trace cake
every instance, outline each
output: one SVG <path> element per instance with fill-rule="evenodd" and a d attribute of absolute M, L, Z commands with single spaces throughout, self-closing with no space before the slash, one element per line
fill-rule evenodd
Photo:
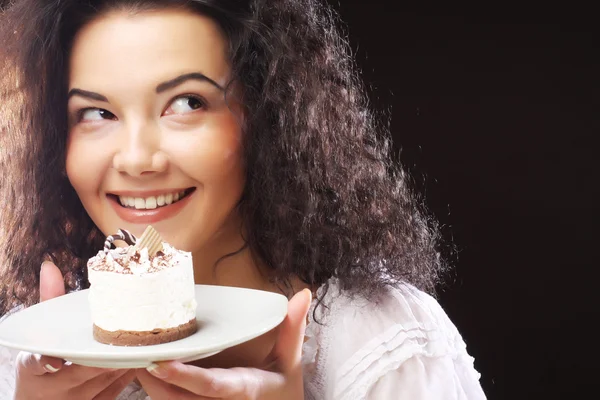
<path fill-rule="evenodd" d="M 152 345 L 170 342 L 190 336 L 197 331 L 195 290 L 192 258 L 191 253 L 178 250 L 167 243 L 157 240 L 149 246 L 140 245 L 151 227 L 149 227 L 139 241 L 127 231 L 120 230 L 118 234 L 108 237 L 103 250 L 89 260 L 87 267 L 90 285 L 89 294 L 89 302 L 93 327 L 93 336 L 96 341 L 106 344 L 121 346 L 139 346 Z M 129 246 L 111 249 L 113 240 L 125 240 Z"/>

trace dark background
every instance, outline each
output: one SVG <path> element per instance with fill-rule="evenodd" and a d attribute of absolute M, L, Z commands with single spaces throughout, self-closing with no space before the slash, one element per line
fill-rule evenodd
<path fill-rule="evenodd" d="M 600 132 L 597 111 L 599 89 L 598 36 L 592 11 L 571 6 L 558 9 L 541 8 L 529 11 L 519 8 L 441 11 L 402 11 L 402 1 L 331 1 L 340 12 L 365 79 L 371 87 L 373 104 L 390 112 L 392 133 L 402 161 L 411 172 L 431 211 L 443 223 L 445 237 L 459 248 L 454 272 L 440 294 L 440 301 L 461 332 L 482 376 L 481 382 L 489 399 L 573 399 L 596 387 L 598 330 L 594 328 L 597 308 L 595 270 L 599 267 L 594 252 L 598 235 L 592 223 L 599 219 L 591 198 L 598 180 L 592 177 L 598 146 L 592 144 L 592 135 Z"/>

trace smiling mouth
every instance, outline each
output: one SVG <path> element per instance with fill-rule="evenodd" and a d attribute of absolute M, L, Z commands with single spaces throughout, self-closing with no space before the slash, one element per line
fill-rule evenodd
<path fill-rule="evenodd" d="M 154 196 L 143 197 L 121 196 L 111 194 L 107 195 L 114 198 L 121 207 L 136 210 L 150 210 L 162 208 L 176 203 L 187 197 L 195 191 L 195 187 L 180 191 L 166 193 Z"/>

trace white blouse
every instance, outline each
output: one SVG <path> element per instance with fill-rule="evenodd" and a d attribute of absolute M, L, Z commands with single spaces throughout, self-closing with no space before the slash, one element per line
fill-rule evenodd
<path fill-rule="evenodd" d="M 412 399 L 477 400 L 486 398 L 479 382 L 480 374 L 474 369 L 473 360 L 466 351 L 466 346 L 460 334 L 437 302 L 430 296 L 409 285 L 391 288 L 376 303 L 351 298 L 339 290 L 336 281 L 332 280 L 323 301 L 328 308 L 322 306 L 316 309 L 317 324 L 313 317 L 316 301 L 311 306 L 303 351 L 303 359 L 306 400 L 373 400 Z M 14 392 L 15 376 L 14 367 L 16 352 L 0 347 L 0 399 L 11 399 Z M 132 382 L 119 396 L 117 400 L 150 400 L 142 388 Z"/>
<path fill-rule="evenodd" d="M 479 382 L 480 374 L 474 369 L 472 357 L 467 353 L 465 343 L 454 325 L 435 299 L 409 285 L 402 285 L 398 288 L 391 288 L 375 303 L 359 299 L 353 299 L 340 291 L 333 280 L 324 300 L 330 309 L 317 308 L 317 318 L 323 325 L 314 322 L 311 308 L 306 334 L 309 339 L 304 345 L 305 394 L 306 400 L 347 400 L 362 399 L 377 400 L 400 399 L 443 399 L 447 400 L 486 399 Z"/>

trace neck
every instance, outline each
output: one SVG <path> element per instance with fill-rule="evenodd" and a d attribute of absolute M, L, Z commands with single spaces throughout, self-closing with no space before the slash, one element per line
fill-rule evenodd
<path fill-rule="evenodd" d="M 263 290 L 269 290 L 268 275 L 262 274 L 259 267 L 253 258 L 250 249 L 245 245 L 243 224 L 235 212 L 230 217 L 221 230 L 210 239 L 200 248 L 193 252 L 194 276 L 196 284 L 203 284 L 242 287 Z"/>
<path fill-rule="evenodd" d="M 240 222 L 234 221 L 230 224 L 230 229 L 224 230 L 218 234 L 204 246 L 193 253 L 194 272 L 195 284 L 201 284 L 239 287 L 268 291 L 291 295 L 305 288 L 311 288 L 295 276 L 290 278 L 291 288 L 291 293 L 284 293 L 282 289 L 270 281 L 268 268 L 255 257 L 243 238 L 244 234 Z"/>

